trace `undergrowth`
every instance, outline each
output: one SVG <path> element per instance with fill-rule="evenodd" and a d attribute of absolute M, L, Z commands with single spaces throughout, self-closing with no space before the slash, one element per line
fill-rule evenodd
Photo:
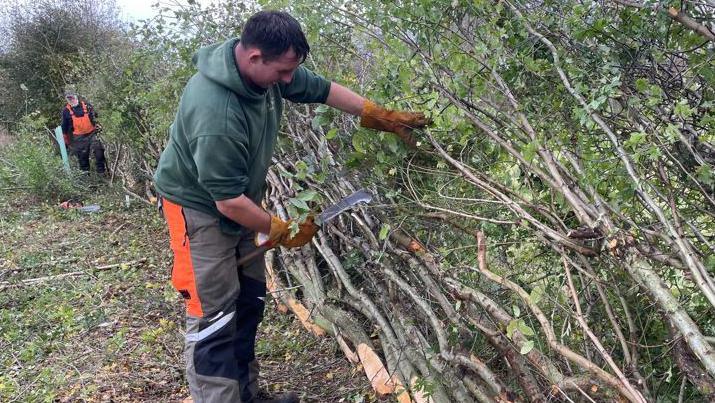
<path fill-rule="evenodd" d="M 38 201 L 35 196 L 21 191 L 0 192 L 0 402 L 65 402 L 88 401 L 139 402 L 178 402 L 189 396 L 184 377 L 183 342 L 183 303 L 170 284 L 171 257 L 165 224 L 155 208 L 134 200 L 127 206 L 122 193 L 110 187 L 102 187 L 86 196 L 83 202 L 101 205 L 101 211 L 87 214 L 76 209 L 62 209 L 54 203 Z M 349 365 L 332 339 L 314 337 L 301 328 L 294 316 L 275 313 L 273 300 L 267 298 L 266 317 L 259 329 L 257 353 L 262 366 L 261 386 L 270 391 L 296 390 L 306 402 L 366 402 L 376 400 L 361 369 Z"/>
<path fill-rule="evenodd" d="M 25 117 L 17 127 L 15 134 L 8 137 L 8 141 L 0 147 L 0 185 L 6 190 L 20 190 L 38 200 L 55 202 L 71 199 L 79 199 L 87 194 L 93 179 L 77 169 L 73 161 L 69 173 L 64 168 L 58 147 L 42 120 L 31 114 Z"/>

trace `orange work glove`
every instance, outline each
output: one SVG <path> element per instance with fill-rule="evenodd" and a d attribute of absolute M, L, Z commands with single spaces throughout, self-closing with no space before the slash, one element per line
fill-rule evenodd
<path fill-rule="evenodd" d="M 318 231 L 318 226 L 314 224 L 312 215 L 308 217 L 305 222 L 299 224 L 299 232 L 292 237 L 290 235 L 290 225 L 293 220 L 284 221 L 276 216 L 272 216 L 270 231 L 268 238 L 272 245 L 281 245 L 285 247 L 299 247 L 308 243 Z"/>
<path fill-rule="evenodd" d="M 395 133 L 408 145 L 413 148 L 416 147 L 416 142 L 411 133 L 413 129 L 422 128 L 431 122 L 421 113 L 413 113 L 409 112 L 388 110 L 383 108 L 369 100 L 366 100 L 363 107 L 360 124 L 362 127 Z"/>

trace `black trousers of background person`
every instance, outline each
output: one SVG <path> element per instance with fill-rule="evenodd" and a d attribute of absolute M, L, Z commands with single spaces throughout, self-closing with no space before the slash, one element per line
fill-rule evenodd
<path fill-rule="evenodd" d="M 97 173 L 102 174 L 106 171 L 106 163 L 103 145 L 95 133 L 92 133 L 88 135 L 73 136 L 70 146 L 71 151 L 77 156 L 80 169 L 83 171 L 90 171 L 90 154 L 94 154 Z"/>

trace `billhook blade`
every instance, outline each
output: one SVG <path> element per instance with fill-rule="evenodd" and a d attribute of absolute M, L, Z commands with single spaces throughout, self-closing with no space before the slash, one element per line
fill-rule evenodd
<path fill-rule="evenodd" d="M 373 196 L 370 192 L 364 189 L 361 189 L 346 197 L 334 205 L 329 207 L 322 212 L 318 217 L 321 223 L 325 223 L 331 220 L 343 212 L 360 203 L 368 203 L 372 200 Z"/>

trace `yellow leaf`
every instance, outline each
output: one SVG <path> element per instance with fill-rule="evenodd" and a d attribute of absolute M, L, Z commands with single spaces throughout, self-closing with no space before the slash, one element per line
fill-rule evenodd
<path fill-rule="evenodd" d="M 608 245 L 609 249 L 613 250 L 614 249 L 618 246 L 618 241 L 617 239 L 613 239 L 609 241 Z"/>

